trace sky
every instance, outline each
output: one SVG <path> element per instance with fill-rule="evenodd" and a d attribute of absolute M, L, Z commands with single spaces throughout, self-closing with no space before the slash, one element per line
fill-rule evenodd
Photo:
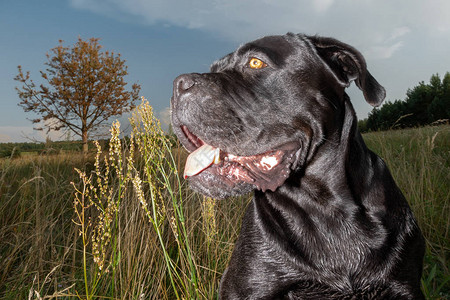
<path fill-rule="evenodd" d="M 149 100 L 164 127 L 168 126 L 170 101 L 173 79 L 182 73 L 207 72 L 213 61 L 231 52 L 240 45 L 263 36 L 291 32 L 334 37 L 357 48 L 365 57 L 369 71 L 387 90 L 387 100 L 405 99 L 406 91 L 422 81 L 428 82 L 432 74 L 439 73 L 442 77 L 450 68 L 450 0 L 310 0 L 114 0 L 0 0 L 0 142 L 46 141 L 46 132 L 33 131 L 33 125 L 30 120 L 37 117 L 17 106 L 20 101 L 15 88 L 19 84 L 12 79 L 18 74 L 17 66 L 21 65 L 24 71 L 30 71 L 31 77 L 36 83 L 41 83 L 39 70 L 45 70 L 46 54 L 62 40 L 65 46 L 71 46 L 80 38 L 86 40 L 92 37 L 99 38 L 104 50 L 120 53 L 127 65 L 129 75 L 124 78 L 129 84 L 138 83 L 142 88 L 140 94 Z M 348 90 L 359 119 L 366 118 L 372 107 L 363 100 L 362 93 L 353 85 Z M 67 135 L 62 133 L 48 133 L 52 140 L 65 139 Z M 118 118 L 125 125 L 128 116 Z"/>

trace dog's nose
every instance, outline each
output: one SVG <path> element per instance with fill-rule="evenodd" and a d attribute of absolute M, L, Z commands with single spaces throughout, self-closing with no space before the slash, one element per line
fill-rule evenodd
<path fill-rule="evenodd" d="M 185 74 L 178 77 L 177 77 L 174 83 L 174 85 L 176 89 L 176 91 L 179 95 L 182 94 L 191 88 L 195 85 L 195 81 L 191 75 L 189 74 Z"/>

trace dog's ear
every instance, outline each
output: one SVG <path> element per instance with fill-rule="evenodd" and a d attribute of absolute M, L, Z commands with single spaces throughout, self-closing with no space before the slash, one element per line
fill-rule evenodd
<path fill-rule="evenodd" d="M 337 79 L 343 86 L 348 87 L 353 80 L 359 88 L 362 91 L 367 102 L 373 106 L 379 106 L 385 98 L 386 94 L 385 90 L 368 71 L 366 67 L 366 63 L 361 53 L 352 47 L 335 39 L 315 36 L 310 36 L 309 39 L 315 47 L 319 55 L 331 69 Z"/>

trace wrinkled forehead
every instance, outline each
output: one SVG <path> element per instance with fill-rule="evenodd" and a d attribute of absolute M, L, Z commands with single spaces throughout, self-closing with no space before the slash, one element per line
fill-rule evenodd
<path fill-rule="evenodd" d="M 296 52 L 303 48 L 307 47 L 307 42 L 305 36 L 289 34 L 282 36 L 268 36 L 248 43 L 241 46 L 235 51 L 216 61 L 211 66 L 211 72 L 218 72 L 233 68 L 237 63 L 250 57 L 256 57 L 279 66 L 283 66 L 290 57 Z"/>

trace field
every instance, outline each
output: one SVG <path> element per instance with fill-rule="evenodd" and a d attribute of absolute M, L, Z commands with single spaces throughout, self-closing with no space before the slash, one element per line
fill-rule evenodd
<path fill-rule="evenodd" d="M 149 128 L 137 127 L 135 136 L 125 145 L 117 137 L 107 151 L 92 152 L 87 158 L 75 153 L 63 153 L 51 155 L 29 155 L 14 159 L 1 159 L 0 165 L 0 299 L 216 299 L 219 279 L 225 268 L 240 228 L 240 219 L 251 196 L 218 201 L 203 197 L 190 191 L 177 174 L 182 167 L 185 154 L 176 144 L 158 133 L 158 123 Z M 370 148 L 385 160 L 415 213 L 427 242 L 427 248 L 422 285 L 428 299 L 450 299 L 449 267 L 450 247 L 450 126 L 441 126 L 364 134 L 364 138 Z M 154 151 L 174 144 L 171 151 Z M 140 130 L 147 133 L 142 135 L 136 134 Z"/>

